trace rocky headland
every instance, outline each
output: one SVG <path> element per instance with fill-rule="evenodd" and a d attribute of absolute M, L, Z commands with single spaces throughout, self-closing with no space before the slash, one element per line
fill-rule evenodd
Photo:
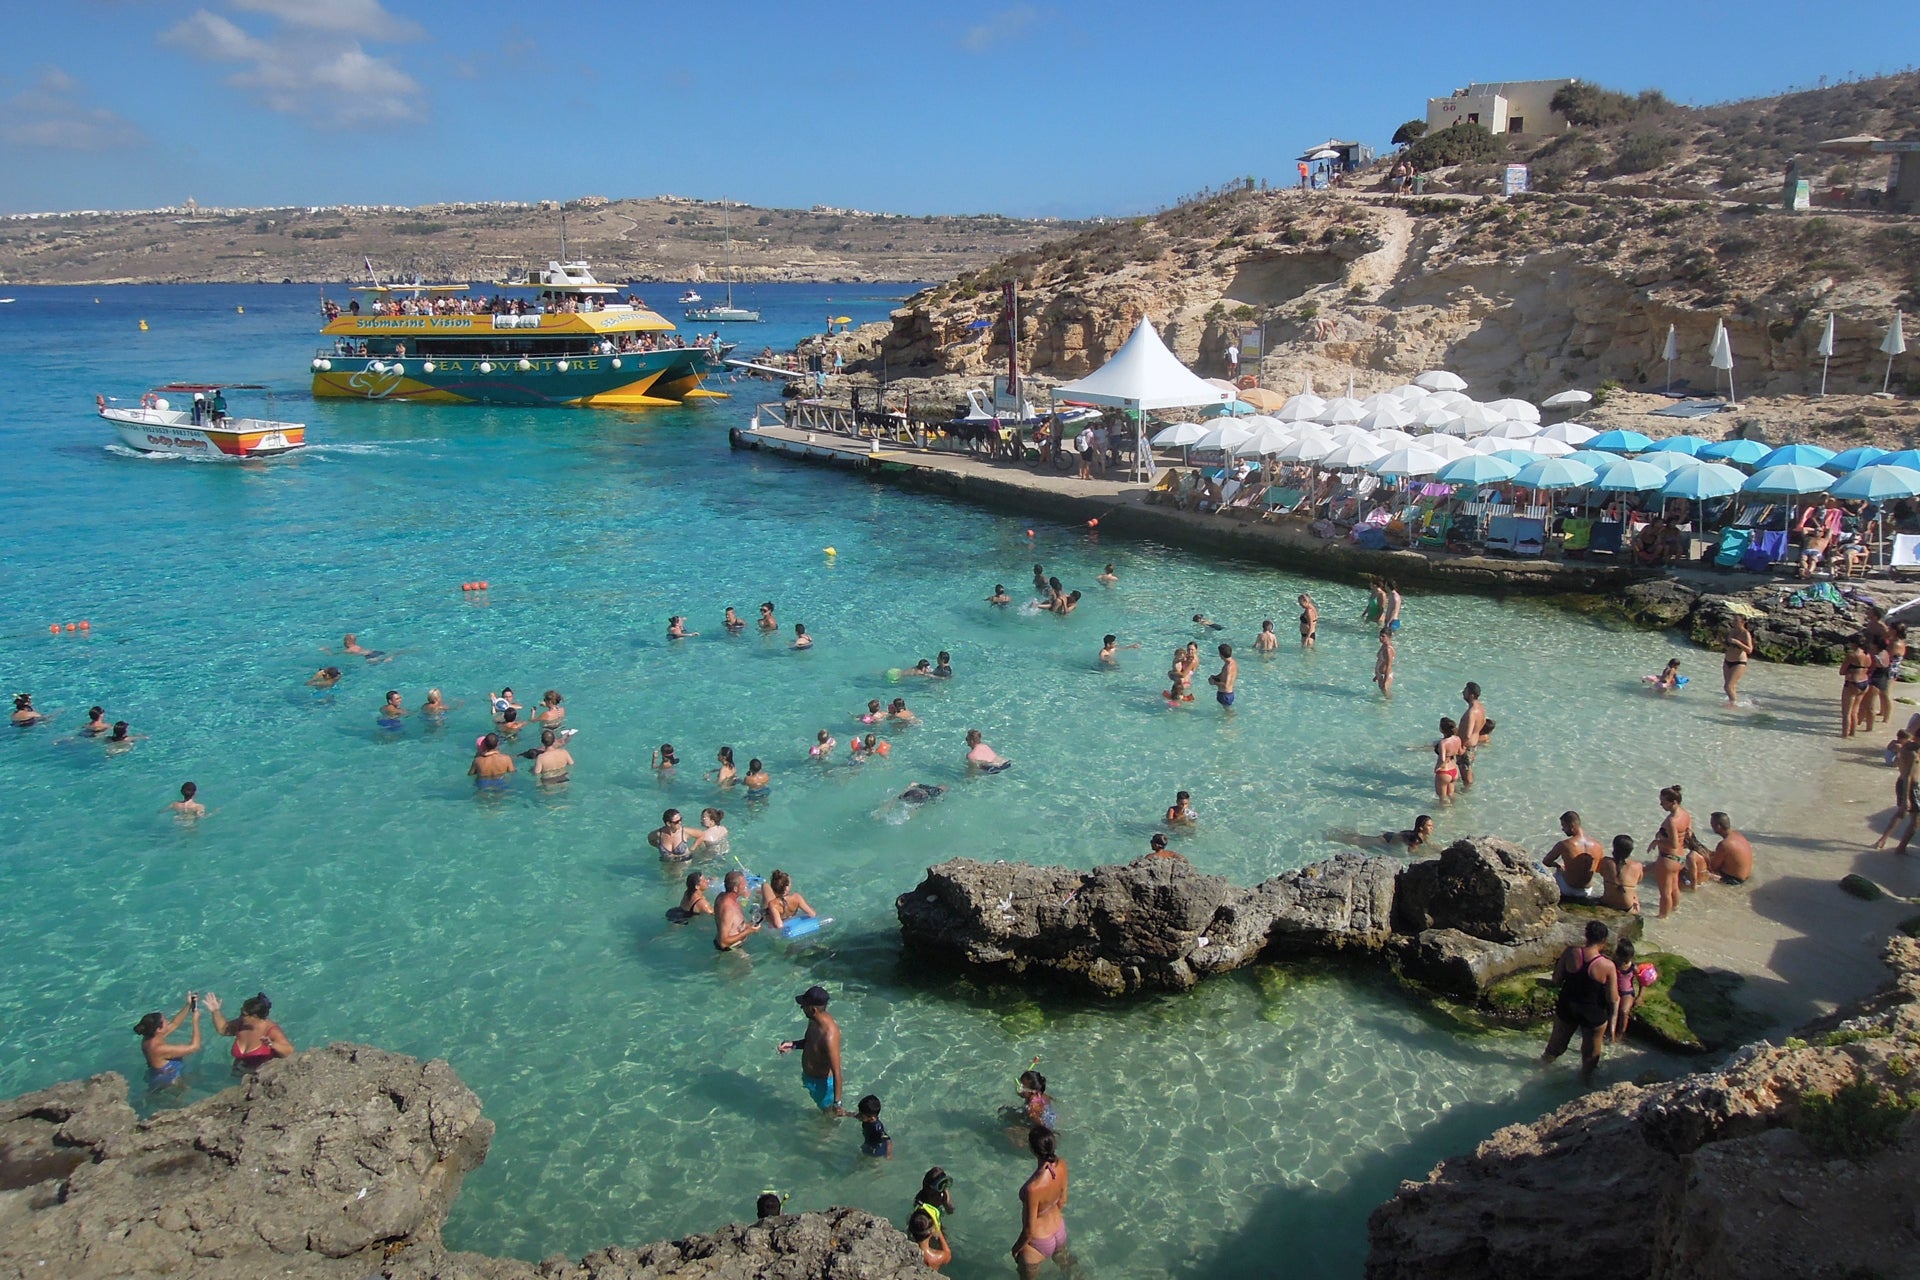
<path fill-rule="evenodd" d="M 1547 1276 L 1570 1280 L 1732 1280 L 1736 1277 L 1911 1277 L 1920 1273 L 1920 1140 L 1912 1115 L 1920 1104 L 1913 1077 L 1920 1054 L 1920 942 L 1902 935 L 1890 942 L 1884 957 L 1896 976 L 1890 989 L 1776 1044 L 1750 1044 L 1719 1069 L 1656 1085 L 1618 1084 L 1569 1103 L 1536 1122 L 1501 1129 L 1469 1155 L 1449 1159 L 1375 1211 L 1370 1223 L 1369 1280 L 1439 1280 Z"/>
<path fill-rule="evenodd" d="M 896 899 L 896 910 L 908 951 L 992 977 L 1053 980 L 1071 988 L 1112 996 L 1150 990 L 1189 990 L 1202 978 L 1264 960 L 1329 954 L 1389 962 L 1406 979 L 1448 996 L 1474 1000 L 1506 976 L 1548 966 L 1584 927 L 1585 919 L 1561 912 L 1556 887 L 1524 850 L 1501 839 L 1458 840 L 1437 857 L 1419 861 L 1352 853 L 1279 875 L 1250 888 L 1199 871 L 1183 860 L 1151 857 L 1085 871 L 958 858 L 931 868 L 919 886 Z M 1638 933 L 1638 918 L 1607 912 L 1626 937 Z"/>
<path fill-rule="evenodd" d="M 493 1131 L 476 1097 L 443 1061 L 425 1062 L 361 1045 L 337 1044 L 274 1063 L 211 1098 L 141 1120 L 129 1104 L 127 1080 L 113 1072 L 0 1102 L 0 1276 L 13 1280 L 106 1280 L 123 1277 L 178 1276 L 207 1280 L 255 1280 L 267 1276 L 317 1280 L 636 1280 L 765 1276 L 879 1280 L 926 1273 L 916 1247 L 884 1220 L 853 1208 L 786 1216 L 677 1240 L 534 1263 L 448 1251 L 439 1233 L 466 1173 L 483 1163 Z"/>

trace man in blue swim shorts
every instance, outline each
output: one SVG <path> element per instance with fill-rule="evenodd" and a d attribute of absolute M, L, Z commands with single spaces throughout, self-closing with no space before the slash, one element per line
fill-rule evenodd
<path fill-rule="evenodd" d="M 815 985 L 796 998 L 809 1023 L 802 1039 L 783 1041 L 776 1048 L 783 1055 L 797 1048 L 801 1050 L 802 1080 L 808 1093 L 819 1110 L 839 1117 L 847 1114 L 838 1102 L 842 1077 L 840 1029 L 827 1010 L 830 998 L 825 988 Z"/>
<path fill-rule="evenodd" d="M 1231 708 L 1235 700 L 1235 685 L 1237 678 L 1237 661 L 1233 656 L 1232 645 L 1225 643 L 1218 645 L 1218 653 L 1224 663 L 1219 673 L 1208 678 L 1210 684 L 1216 687 L 1216 700 L 1224 708 Z"/>

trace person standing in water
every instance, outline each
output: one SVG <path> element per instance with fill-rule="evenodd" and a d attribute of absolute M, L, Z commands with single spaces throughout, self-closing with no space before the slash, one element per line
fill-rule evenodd
<path fill-rule="evenodd" d="M 1378 629 L 1382 627 L 1386 606 L 1386 592 L 1380 580 L 1376 578 L 1366 578 L 1369 594 L 1369 599 L 1363 611 L 1363 622 Z"/>
<path fill-rule="evenodd" d="M 1687 861 L 1686 851 L 1692 832 L 1691 817 L 1682 806 L 1682 791 L 1678 784 L 1661 789 L 1659 796 L 1660 805 L 1668 813 L 1655 837 L 1657 853 L 1654 868 L 1660 898 L 1658 918 L 1665 919 L 1677 909 L 1681 894 L 1681 872 Z"/>
<path fill-rule="evenodd" d="M 1450 803 L 1454 796 L 1455 786 L 1459 774 L 1458 761 L 1461 747 L 1456 722 L 1449 718 L 1442 718 L 1439 723 L 1440 738 L 1435 741 L 1432 748 L 1436 758 L 1433 774 L 1436 796 L 1443 803 Z"/>
<path fill-rule="evenodd" d="M 773 601 L 764 601 L 759 607 L 759 616 L 758 627 L 763 632 L 770 632 L 777 631 L 779 627 L 775 614 L 775 606 Z"/>
<path fill-rule="evenodd" d="M 1223 643 L 1218 646 L 1218 652 L 1223 662 L 1220 672 L 1209 678 L 1209 682 L 1216 688 L 1216 700 L 1224 709 L 1231 710 L 1235 700 L 1235 683 L 1237 679 L 1237 663 L 1230 644 Z"/>
<path fill-rule="evenodd" d="M 1723 645 L 1723 688 L 1728 706 L 1738 705 L 1737 690 L 1755 650 L 1755 642 L 1744 618 L 1736 613 L 1729 622 Z"/>
<path fill-rule="evenodd" d="M 533 754 L 532 772 L 536 782 L 545 785 L 557 785 L 569 781 L 570 771 L 575 762 L 567 748 L 557 742 L 557 735 L 551 727 L 541 730 L 541 745 Z"/>
<path fill-rule="evenodd" d="M 1270 654 L 1277 651 L 1278 644 L 1274 629 L 1274 623 L 1270 618 L 1262 622 L 1260 631 L 1255 640 L 1255 648 L 1257 652 L 1264 654 Z"/>
<path fill-rule="evenodd" d="M 1461 764 L 1461 784 L 1463 789 L 1471 789 L 1474 781 L 1473 768 L 1478 748 L 1485 739 L 1485 734 L 1489 726 L 1484 705 L 1481 701 L 1481 689 L 1477 683 L 1470 682 L 1463 688 L 1462 696 L 1467 705 L 1460 722 L 1462 747 Z"/>
<path fill-rule="evenodd" d="M 1316 647 L 1317 634 L 1318 610 L 1310 595 L 1303 593 L 1297 597 L 1297 602 L 1301 607 L 1299 626 L 1301 645 L 1302 649 L 1312 649 Z"/>
<path fill-rule="evenodd" d="M 1554 975 L 1560 987 L 1556 1003 L 1552 1033 L 1541 1059 L 1542 1067 L 1550 1064 L 1564 1053 L 1576 1031 L 1582 1036 L 1582 1079 L 1590 1083 L 1600 1063 L 1604 1033 L 1617 1020 L 1619 997 L 1616 968 L 1606 953 L 1609 931 L 1604 921 L 1590 920 L 1585 927 L 1585 945 L 1567 948 L 1555 964 Z"/>
<path fill-rule="evenodd" d="M 746 889 L 745 874 L 736 868 L 727 872 L 723 881 L 723 890 L 715 906 L 716 934 L 714 944 L 716 951 L 725 952 L 733 950 L 760 929 L 761 925 L 746 922 L 741 904 L 741 895 Z"/>
<path fill-rule="evenodd" d="M 1102 584 L 1110 586 L 1117 582 L 1117 575 L 1113 564 L 1106 564 L 1102 573 L 1096 576 L 1096 580 Z"/>
<path fill-rule="evenodd" d="M 514 761 L 499 750 L 500 739 L 497 734 L 489 733 L 483 737 L 477 745 L 477 750 L 469 769 L 469 775 L 475 779 L 476 787 L 480 789 L 498 789 L 505 786 L 507 776 L 515 771 Z"/>
<path fill-rule="evenodd" d="M 377 726 L 384 730 L 397 731 L 403 727 L 403 717 L 409 714 L 403 705 L 400 692 L 396 690 L 387 690 L 384 703 L 377 713 Z"/>
<path fill-rule="evenodd" d="M 1010 762 L 1000 756 L 985 742 L 980 730 L 970 729 L 966 732 L 965 739 L 968 749 L 966 760 L 969 770 L 989 773 L 998 772 L 1009 766 Z"/>
<path fill-rule="evenodd" d="M 1377 651 L 1373 681 L 1379 688 L 1385 698 L 1391 700 L 1396 651 L 1389 631 L 1383 628 L 1379 633 L 1379 646 Z"/>
<path fill-rule="evenodd" d="M 1071 1256 L 1066 1252 L 1067 1232 L 1063 1211 L 1068 1201 L 1069 1175 L 1066 1161 L 1057 1155 L 1057 1137 L 1051 1128 L 1038 1124 L 1029 1131 L 1028 1145 L 1037 1162 L 1036 1170 L 1021 1187 L 1022 1227 L 1011 1251 L 1023 1280 L 1032 1280 L 1046 1260 L 1053 1259 L 1064 1269 L 1071 1269 Z"/>
<path fill-rule="evenodd" d="M 197 819 L 206 815 L 207 811 L 204 805 L 196 799 L 197 793 L 197 784 L 191 781 L 182 783 L 180 790 L 181 799 L 172 803 L 166 807 L 179 818 L 190 820 Z"/>
<path fill-rule="evenodd" d="M 231 1022 L 223 1017 L 222 1007 L 217 995 L 209 992 L 205 1000 L 216 1033 L 234 1039 L 231 1053 L 235 1072 L 250 1071 L 274 1059 L 292 1057 L 296 1050 L 279 1025 L 270 1018 L 271 1004 L 263 992 L 243 1001 L 241 1016 Z"/>
<path fill-rule="evenodd" d="M 142 1039 L 142 1051 L 148 1070 L 146 1085 L 151 1090 L 177 1083 L 186 1067 L 185 1059 L 200 1051 L 202 1044 L 199 1001 L 195 993 L 189 992 L 181 1011 L 170 1019 L 157 1011 L 146 1013 L 133 1030 Z M 189 1043 L 181 1045 L 167 1043 L 167 1039 L 190 1015 L 192 1024 L 192 1035 Z"/>
<path fill-rule="evenodd" d="M 1384 604 L 1381 626 L 1391 632 L 1397 632 L 1401 627 L 1401 615 L 1403 600 L 1394 580 L 1387 580 L 1384 584 Z"/>
<path fill-rule="evenodd" d="M 831 996 L 823 987 L 815 985 L 795 998 L 807 1019 L 807 1029 L 801 1039 L 783 1041 L 776 1048 L 781 1055 L 800 1049 L 803 1085 L 819 1110 L 842 1118 L 846 1113 L 838 1100 L 844 1091 L 841 1052 L 841 1033 L 836 1021 L 828 1011 Z"/>

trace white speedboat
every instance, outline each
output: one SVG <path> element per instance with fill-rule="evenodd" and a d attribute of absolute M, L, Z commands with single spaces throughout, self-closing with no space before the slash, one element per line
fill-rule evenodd
<path fill-rule="evenodd" d="M 702 296 L 696 290 L 689 288 L 679 297 L 679 302 L 684 305 L 694 304 L 703 301 Z"/>
<path fill-rule="evenodd" d="M 262 390 L 254 385 L 177 384 L 162 386 L 142 396 L 137 407 L 125 407 L 102 395 L 95 396 L 98 414 L 112 425 L 124 445 L 143 453 L 242 459 L 273 456 L 305 447 L 305 424 L 227 415 L 224 408 L 226 390 Z M 175 409 L 166 394 L 188 396 L 187 408 Z"/>

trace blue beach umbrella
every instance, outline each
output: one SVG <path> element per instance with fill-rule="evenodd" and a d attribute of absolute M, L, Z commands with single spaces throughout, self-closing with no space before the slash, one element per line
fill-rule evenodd
<path fill-rule="evenodd" d="M 1680 498 L 1696 500 L 1726 497 L 1739 492 L 1747 477 L 1737 470 L 1724 464 L 1697 461 L 1671 473 L 1660 491 L 1662 498 Z"/>
<path fill-rule="evenodd" d="M 1614 453 L 1637 453 L 1646 450 L 1652 443 L 1649 437 L 1635 431 L 1615 429 L 1603 433 L 1586 442 L 1586 449 Z"/>
<path fill-rule="evenodd" d="M 1703 460 L 1681 452 L 1665 451 L 1644 454 L 1636 460 L 1654 467 L 1669 475 L 1691 466 L 1700 464 Z"/>
<path fill-rule="evenodd" d="M 1201 417 L 1208 418 L 1223 416 L 1251 416 L 1258 412 L 1255 406 L 1239 400 L 1234 400 L 1203 407 L 1200 411 Z"/>
<path fill-rule="evenodd" d="M 1599 490 L 1613 492 L 1644 492 L 1661 489 L 1670 477 L 1667 472 L 1648 462 L 1614 456 L 1606 465 L 1599 468 L 1597 478 L 1590 487 Z"/>
<path fill-rule="evenodd" d="M 1795 496 L 1827 490 L 1834 482 L 1834 477 L 1815 466 L 1788 463 L 1765 467 L 1756 472 L 1743 486 L 1743 492 L 1772 496 Z"/>
<path fill-rule="evenodd" d="M 1526 451 L 1518 450 L 1503 450 L 1488 455 L 1484 455 L 1509 464 L 1514 467 L 1516 472 L 1541 460 L 1541 456 Z"/>
<path fill-rule="evenodd" d="M 1835 483 L 1829 491 L 1836 499 L 1878 502 L 1920 495 L 1920 470 L 1894 465 L 1873 464 L 1858 468 Z"/>
<path fill-rule="evenodd" d="M 1758 461 L 1757 467 L 1763 470 L 1785 465 L 1803 466 L 1810 468 L 1819 468 L 1834 457 L 1834 452 L 1817 445 L 1798 443 L 1783 445 L 1773 450 Z"/>
<path fill-rule="evenodd" d="M 1698 458 L 1747 466 L 1756 465 L 1772 451 L 1770 446 L 1756 440 L 1738 438 L 1711 443 L 1699 450 Z"/>
<path fill-rule="evenodd" d="M 1497 483 L 1513 479 L 1522 470 L 1519 466 L 1496 455 L 1479 455 L 1475 454 L 1452 461 L 1435 474 L 1434 479 L 1442 483 L 1476 485 Z"/>
<path fill-rule="evenodd" d="M 1564 457 L 1552 458 L 1538 458 L 1514 477 L 1512 482 L 1517 486 L 1534 489 L 1551 490 L 1588 487 L 1595 480 L 1597 472 L 1586 464 L 1572 461 Z"/>
<path fill-rule="evenodd" d="M 1700 454 L 1701 450 L 1711 442 L 1697 436 L 1682 434 L 1652 441 L 1643 452 L 1680 452 L 1691 456 Z"/>
<path fill-rule="evenodd" d="M 1619 459 L 1619 455 L 1583 448 L 1564 456 L 1568 459 L 1582 462 L 1598 471 Z"/>
<path fill-rule="evenodd" d="M 1896 466 L 1920 470 L 1920 450 L 1906 449 L 1888 454 L 1876 460 L 1875 465 L 1886 466 Z"/>
<path fill-rule="evenodd" d="M 1821 465 L 1824 470 L 1843 475 L 1880 462 L 1889 455 L 1889 451 L 1870 446 L 1858 446 L 1838 454 Z"/>

